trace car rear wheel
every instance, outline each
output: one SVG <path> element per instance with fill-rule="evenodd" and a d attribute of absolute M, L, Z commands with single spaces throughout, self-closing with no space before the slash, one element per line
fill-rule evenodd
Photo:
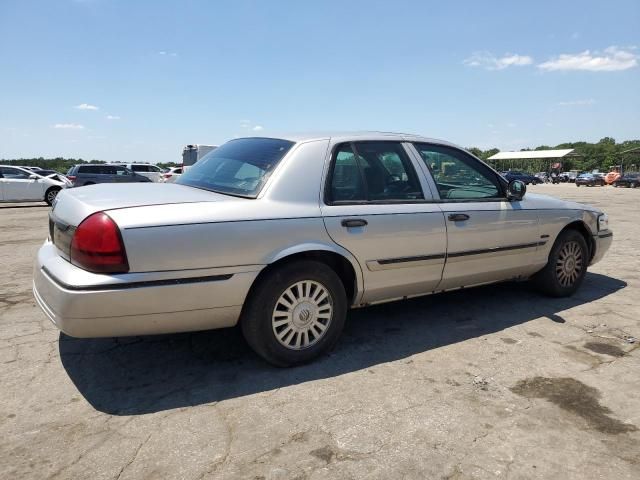
<path fill-rule="evenodd" d="M 564 297 L 572 295 L 579 287 L 584 279 L 589 261 L 587 244 L 584 238 L 578 231 L 570 229 L 561 232 L 553 246 L 546 266 L 533 277 L 532 281 L 538 290 L 547 295 L 555 297 Z"/>
<path fill-rule="evenodd" d="M 55 199 L 60 191 L 60 187 L 51 187 L 46 191 L 44 201 L 50 206 L 52 205 L 55 200 Z"/>
<path fill-rule="evenodd" d="M 283 368 L 308 362 L 328 351 L 335 345 L 342 331 L 346 317 L 347 299 L 344 287 L 338 275 L 326 264 L 315 261 L 297 261 L 285 265 L 270 272 L 260 281 L 248 300 L 242 315 L 241 324 L 244 337 L 255 352 L 272 364 Z"/>

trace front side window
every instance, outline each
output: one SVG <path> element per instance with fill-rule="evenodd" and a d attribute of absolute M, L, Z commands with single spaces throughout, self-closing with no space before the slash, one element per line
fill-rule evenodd
<path fill-rule="evenodd" d="M 113 173 L 119 176 L 124 176 L 129 175 L 129 171 L 128 169 L 124 167 L 117 166 L 115 167 L 110 167 L 111 170 L 112 168 L 114 172 Z"/>
<path fill-rule="evenodd" d="M 0 167 L 0 172 L 4 178 L 11 179 L 28 179 L 31 174 L 20 169 L 9 167 Z"/>
<path fill-rule="evenodd" d="M 401 144 L 397 142 L 357 142 L 339 145 L 334 152 L 333 158 L 330 187 L 330 201 L 339 203 L 358 202 L 366 201 L 371 202 L 407 202 L 419 200 L 424 198 L 417 175 Z"/>
<path fill-rule="evenodd" d="M 281 139 L 261 138 L 244 138 L 230 141 L 205 155 L 178 179 L 177 183 L 220 193 L 252 198 L 257 196 L 271 173 L 295 143 Z"/>
<path fill-rule="evenodd" d="M 132 165 L 131 168 L 134 172 L 149 172 L 149 166 L 145 165 Z"/>
<path fill-rule="evenodd" d="M 414 144 L 424 162 L 431 172 L 442 200 L 469 200 L 496 199 L 503 198 L 502 188 L 496 175 L 487 167 L 472 157 L 456 149 L 439 145 L 421 144 Z"/>

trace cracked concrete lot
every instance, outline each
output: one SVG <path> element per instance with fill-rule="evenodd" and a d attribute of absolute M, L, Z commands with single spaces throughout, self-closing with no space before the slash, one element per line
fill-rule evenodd
<path fill-rule="evenodd" d="M 640 465 L 640 352 L 632 337 L 640 337 L 640 190 L 605 188 L 577 188 L 572 185 L 536 185 L 529 190 L 593 204 L 607 210 L 615 234 L 613 246 L 605 260 L 591 269 L 579 294 L 567 299 L 547 299 L 529 290 L 526 284 L 503 284 L 352 311 L 341 342 L 332 354 L 308 366 L 286 370 L 269 367 L 250 352 L 236 329 L 142 338 L 79 340 L 60 335 L 35 305 L 31 291 L 31 261 L 48 231 L 46 206 L 0 206 L 0 262 L 2 266 L 0 293 L 0 479 L 93 479 L 336 479 L 360 478 L 459 479 L 637 479 Z"/>

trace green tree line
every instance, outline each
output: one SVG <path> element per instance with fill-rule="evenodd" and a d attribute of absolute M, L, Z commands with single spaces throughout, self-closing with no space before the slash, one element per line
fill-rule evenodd
<path fill-rule="evenodd" d="M 640 140 L 629 140 L 618 143 L 612 137 L 605 137 L 596 143 L 582 142 L 572 142 L 559 144 L 555 146 L 539 146 L 532 150 L 567 149 L 574 149 L 574 156 L 565 158 L 562 162 L 564 171 L 573 169 L 587 171 L 598 169 L 602 171 L 608 171 L 610 167 L 624 163 L 626 170 L 634 164 L 636 169 L 640 169 L 640 151 L 633 154 L 627 154 L 623 156 L 622 152 L 635 148 L 640 148 Z M 42 168 L 51 169 L 64 173 L 71 167 L 78 164 L 91 163 L 106 163 L 101 160 L 85 160 L 81 158 L 40 158 L 1 159 L 0 163 L 7 165 L 37 166 Z M 506 165 L 499 161 L 494 166 L 499 170 L 511 168 L 532 172 L 548 170 L 549 161 L 532 160 L 512 162 L 512 165 Z M 500 150 L 496 148 L 482 150 L 476 147 L 469 147 L 469 151 L 481 159 L 486 160 Z M 163 168 L 177 165 L 172 162 L 157 164 Z M 532 149 L 521 149 L 524 151 Z"/>
<path fill-rule="evenodd" d="M 613 166 L 624 164 L 626 169 L 631 169 L 634 164 L 636 170 L 640 168 L 640 152 L 623 154 L 622 152 L 636 148 L 640 148 L 640 140 L 629 140 L 618 143 L 612 137 L 604 137 L 598 143 L 580 142 L 571 142 L 563 143 L 553 146 L 542 145 L 532 149 L 521 149 L 521 151 L 563 149 L 575 149 L 571 156 L 561 160 L 564 171 L 573 170 L 590 171 L 596 169 L 607 171 Z M 534 160 L 526 161 L 519 160 L 511 162 L 510 168 L 532 172 L 539 171 L 546 171 L 549 161 Z M 484 161 L 501 150 L 495 148 L 483 150 L 476 147 L 469 147 L 469 151 Z M 510 161 L 498 161 L 494 166 L 500 170 L 505 168 Z M 495 163 L 490 161 L 487 163 Z"/>

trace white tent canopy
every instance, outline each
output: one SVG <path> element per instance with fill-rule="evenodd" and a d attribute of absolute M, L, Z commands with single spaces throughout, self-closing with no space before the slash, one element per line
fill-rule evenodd
<path fill-rule="evenodd" d="M 537 159 L 556 159 L 564 157 L 574 151 L 574 149 L 558 149 L 556 150 L 547 150 L 525 151 L 510 151 L 500 152 L 488 158 L 488 160 L 496 160 Z"/>

